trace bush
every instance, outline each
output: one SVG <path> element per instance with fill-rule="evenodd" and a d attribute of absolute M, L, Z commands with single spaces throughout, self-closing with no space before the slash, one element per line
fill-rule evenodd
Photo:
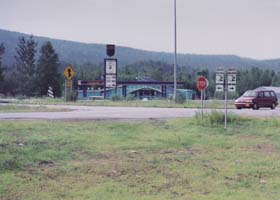
<path fill-rule="evenodd" d="M 112 101 L 119 101 L 123 100 L 123 97 L 119 95 L 113 95 L 112 97 Z"/>
<path fill-rule="evenodd" d="M 18 95 L 15 97 L 19 100 L 29 99 L 28 98 L 28 97 L 24 95 Z"/>
<path fill-rule="evenodd" d="M 176 93 L 176 101 L 175 102 L 179 104 L 183 104 L 185 102 L 186 98 L 182 93 Z"/>
<path fill-rule="evenodd" d="M 234 92 L 228 92 L 228 100 L 235 99 L 239 97 L 238 93 Z M 224 97 L 224 92 L 215 92 L 214 97 L 214 98 L 224 100 L 225 96 Z"/>
<path fill-rule="evenodd" d="M 132 101 L 136 100 L 136 97 L 132 95 L 128 95 L 126 98 L 127 101 Z"/>
<path fill-rule="evenodd" d="M 78 96 L 78 92 L 74 90 L 72 91 L 67 93 L 66 101 L 77 101 Z"/>
<path fill-rule="evenodd" d="M 216 111 L 212 111 L 211 113 L 206 114 L 205 118 L 209 121 L 210 124 L 216 124 L 214 125 L 222 124 L 224 121 L 224 113 Z"/>
<path fill-rule="evenodd" d="M 216 111 L 212 111 L 209 113 L 204 113 L 204 117 L 203 122 L 205 125 L 223 125 L 224 123 L 225 117 L 223 112 L 221 112 L 214 110 Z M 227 122 L 228 124 L 233 123 L 238 123 L 242 122 L 243 118 L 240 117 L 240 116 L 230 113 L 228 113 L 227 118 Z M 201 112 L 196 112 L 195 116 L 194 118 L 197 124 L 201 124 Z"/>

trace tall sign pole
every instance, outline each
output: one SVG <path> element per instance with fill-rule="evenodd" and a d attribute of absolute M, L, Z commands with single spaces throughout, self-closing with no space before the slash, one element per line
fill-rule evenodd
<path fill-rule="evenodd" d="M 176 97 L 177 83 L 177 11 L 176 0 L 174 0 L 174 98 L 173 96 L 174 101 L 176 101 Z"/>
<path fill-rule="evenodd" d="M 236 87 L 237 71 L 234 69 L 230 69 L 226 70 L 222 69 L 218 69 L 216 73 L 216 92 L 224 92 L 224 107 L 225 111 L 224 122 L 224 128 L 227 129 L 227 124 L 228 106 L 228 102 L 227 104 L 228 98 L 228 92 L 234 92 L 236 91 Z"/>
<path fill-rule="evenodd" d="M 105 58 L 104 61 L 104 79 L 105 77 L 104 84 L 104 99 L 106 99 L 106 90 L 107 88 L 112 89 L 110 88 L 115 88 L 115 94 L 117 94 L 117 59 L 110 58 L 115 55 L 115 45 L 111 44 L 109 44 L 106 46 L 106 50 L 107 56 L 111 57 L 109 58 Z"/>
<path fill-rule="evenodd" d="M 208 81 L 204 76 L 200 76 L 199 78 L 198 76 L 197 83 L 197 87 L 198 89 L 201 93 L 201 120 L 203 123 L 204 110 L 203 112 L 204 108 L 204 103 L 203 103 L 205 96 L 205 91 L 208 86 L 209 82 Z"/>
<path fill-rule="evenodd" d="M 65 78 L 65 101 L 69 100 L 67 98 L 68 95 L 67 94 L 69 93 L 70 95 L 72 91 L 72 78 L 74 77 L 75 73 L 75 72 L 71 65 L 69 65 L 64 69 L 64 73 L 63 71 Z M 66 92 L 68 91 L 68 93 Z"/>
<path fill-rule="evenodd" d="M 225 81 L 224 85 L 225 99 L 225 110 L 224 125 L 224 129 L 227 129 L 227 123 L 228 109 L 227 105 L 228 97 L 228 88 L 227 73 L 224 80 Z"/>

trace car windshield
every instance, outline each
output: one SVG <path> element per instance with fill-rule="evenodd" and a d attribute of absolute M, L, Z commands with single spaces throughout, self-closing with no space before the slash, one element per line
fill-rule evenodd
<path fill-rule="evenodd" d="M 256 96 L 256 92 L 254 91 L 246 91 L 243 95 L 243 97 L 255 97 Z"/>

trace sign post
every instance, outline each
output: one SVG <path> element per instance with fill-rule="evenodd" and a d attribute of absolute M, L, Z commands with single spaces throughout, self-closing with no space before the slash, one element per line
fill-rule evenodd
<path fill-rule="evenodd" d="M 113 59 L 109 58 L 111 59 L 104 59 L 104 72 L 105 76 L 104 87 L 104 99 L 106 99 L 106 89 L 109 88 L 116 88 L 117 86 L 117 59 Z"/>
<path fill-rule="evenodd" d="M 237 73 L 235 69 L 230 69 L 226 70 L 220 69 L 216 71 L 216 92 L 224 92 L 224 107 L 225 111 L 224 124 L 224 128 L 227 129 L 227 118 L 228 108 L 227 104 L 228 98 L 228 92 L 235 92 L 236 90 L 236 85 Z"/>
<path fill-rule="evenodd" d="M 203 103 L 205 96 L 205 90 L 208 86 L 208 81 L 205 77 L 201 76 L 199 78 L 198 76 L 197 83 L 197 87 L 198 89 L 201 93 L 201 120 L 203 123 L 203 115 L 204 103 Z"/>
<path fill-rule="evenodd" d="M 64 69 L 65 83 L 65 101 L 69 100 L 68 99 L 68 97 L 67 99 L 68 95 L 71 95 L 72 89 L 72 80 L 75 74 L 75 72 L 71 65 L 69 65 Z"/>
<path fill-rule="evenodd" d="M 114 56 L 115 52 L 115 45 L 113 44 L 107 44 L 106 47 L 106 54 L 111 58 L 105 58 L 104 61 L 104 99 L 106 99 L 106 89 L 109 88 L 115 88 L 115 94 L 117 94 L 117 59 L 113 59 L 112 56 Z"/>

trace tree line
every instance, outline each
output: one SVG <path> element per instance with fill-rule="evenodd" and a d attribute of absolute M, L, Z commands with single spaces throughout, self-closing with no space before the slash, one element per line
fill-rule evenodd
<path fill-rule="evenodd" d="M 53 87 L 54 97 L 61 97 L 64 80 L 61 67 L 66 67 L 59 61 L 59 57 L 52 45 L 49 41 L 45 42 L 40 48 L 38 55 L 37 52 L 38 44 L 31 35 L 29 38 L 19 37 L 14 58 L 14 62 L 13 67 L 5 68 L 1 62 L 6 50 L 4 44 L 0 42 L 0 93 L 7 95 L 32 97 L 39 96 L 47 96 L 48 87 Z M 127 81 L 133 81 L 149 79 L 159 81 L 173 81 L 173 65 L 160 61 L 139 61 L 129 65 L 119 66 L 118 73 L 118 80 Z M 258 67 L 252 67 L 249 69 L 242 69 L 238 70 L 237 79 L 237 92 L 231 95 L 234 97 L 243 94 L 246 90 L 253 89 L 262 86 L 280 86 L 280 73 L 270 69 L 262 69 Z M 207 69 L 190 67 L 189 65 L 182 65 L 177 67 L 177 82 L 183 82 L 183 88 L 191 89 L 199 93 L 196 87 L 196 81 L 199 74 L 203 74 L 209 81 L 209 86 L 207 89 L 207 96 L 211 98 L 214 97 L 220 97 L 224 94 L 215 91 L 215 71 L 211 71 Z M 77 80 L 94 80 L 103 78 L 103 63 L 93 63 L 88 62 L 84 63 L 74 63 L 72 64 L 76 72 L 74 79 L 74 85 L 77 90 Z"/>
<path fill-rule="evenodd" d="M 121 80 L 125 80 L 129 81 L 136 80 L 142 77 L 149 77 L 152 79 L 162 81 L 174 81 L 173 72 L 173 65 L 167 63 L 152 61 L 143 61 L 122 67 L 119 71 L 120 72 L 119 76 Z M 280 71 L 277 72 L 271 69 L 262 69 L 254 66 L 249 69 L 241 69 L 237 70 L 237 79 L 236 92 L 231 94 L 232 97 L 236 97 L 242 95 L 245 91 L 255 89 L 261 86 L 273 86 L 280 87 Z M 178 66 L 177 73 L 177 82 L 183 82 L 183 88 L 191 89 L 195 91 L 199 94 L 196 84 L 197 77 L 201 75 L 205 76 L 209 80 L 209 85 L 206 92 L 208 97 L 213 98 L 218 98 L 222 96 L 223 92 L 215 92 L 216 83 L 215 82 L 216 72 L 201 68 L 194 68 L 187 65 Z"/>
<path fill-rule="evenodd" d="M 54 96 L 58 97 L 61 96 L 61 76 L 59 72 L 59 58 L 52 45 L 49 41 L 46 42 L 41 46 L 38 59 L 36 61 L 36 53 L 38 44 L 31 35 L 29 38 L 19 37 L 16 50 L 16 54 L 14 57 L 15 60 L 13 66 L 8 68 L 4 68 L 1 61 L 3 56 L 5 52 L 5 48 L 3 43 L 0 44 L 0 93 L 8 96 L 12 95 L 13 96 L 17 95 L 26 97 L 45 96 L 47 95 L 48 88 L 52 86 L 53 90 Z"/>

